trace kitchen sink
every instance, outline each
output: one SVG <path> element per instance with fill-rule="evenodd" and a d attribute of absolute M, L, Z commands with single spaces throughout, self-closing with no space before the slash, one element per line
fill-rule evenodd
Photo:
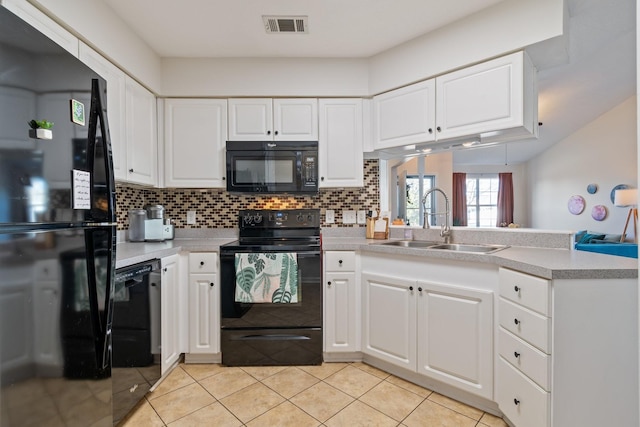
<path fill-rule="evenodd" d="M 463 252 L 483 253 L 487 254 L 496 252 L 503 249 L 509 247 L 505 245 L 491 245 L 469 244 L 437 244 L 429 247 L 429 249 L 440 250 Z"/>
<path fill-rule="evenodd" d="M 409 240 L 396 240 L 380 243 L 381 245 L 392 246 L 404 247 L 417 248 L 428 248 L 438 244 L 438 242 L 429 241 Z"/>

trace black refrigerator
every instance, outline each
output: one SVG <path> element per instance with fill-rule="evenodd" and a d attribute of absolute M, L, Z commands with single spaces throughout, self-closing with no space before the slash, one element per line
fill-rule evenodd
<path fill-rule="evenodd" d="M 106 107 L 106 82 L 80 61 L 0 5 L 0 427 L 47 425 L 112 426 L 111 334 L 116 246 L 115 188 Z"/>

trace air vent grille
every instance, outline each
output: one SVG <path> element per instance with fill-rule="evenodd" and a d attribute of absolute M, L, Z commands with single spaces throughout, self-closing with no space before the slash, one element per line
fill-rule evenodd
<path fill-rule="evenodd" d="M 308 24 L 307 26 L 308 16 L 263 16 L 263 22 L 267 33 L 307 33 Z"/>

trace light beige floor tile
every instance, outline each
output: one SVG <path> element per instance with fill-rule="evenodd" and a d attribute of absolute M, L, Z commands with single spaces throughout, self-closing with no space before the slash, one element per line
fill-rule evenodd
<path fill-rule="evenodd" d="M 337 363 L 324 363 L 321 365 L 299 366 L 298 367 L 308 373 L 322 380 L 337 372 L 346 367 L 350 365 L 347 363 L 335 362 Z"/>
<path fill-rule="evenodd" d="M 149 427 L 164 427 L 165 425 L 153 408 L 145 398 L 140 403 L 118 427 L 138 427 L 142 426 Z"/>
<path fill-rule="evenodd" d="M 199 382 L 203 387 L 217 399 L 219 400 L 244 388 L 256 383 L 258 381 L 240 368 L 234 368 L 230 367 L 213 376 L 206 378 Z"/>
<path fill-rule="evenodd" d="M 405 380 L 395 376 L 391 375 L 384 381 L 386 381 L 398 386 L 418 395 L 425 398 L 429 396 L 432 392 L 431 390 L 427 389 Z"/>
<path fill-rule="evenodd" d="M 385 379 L 390 376 L 390 374 L 382 370 L 362 362 L 355 362 L 350 365 L 360 369 L 379 378 L 384 379 Z"/>
<path fill-rule="evenodd" d="M 259 381 L 261 381 L 268 377 L 269 377 L 287 368 L 284 366 L 252 366 L 250 367 L 242 367 L 243 370 L 255 378 Z"/>
<path fill-rule="evenodd" d="M 180 365 L 173 370 L 158 386 L 155 390 L 146 397 L 151 401 L 152 401 L 170 392 L 194 383 L 196 381 L 184 371 Z"/>
<path fill-rule="evenodd" d="M 196 411 L 215 402 L 215 400 L 200 384 L 195 383 L 170 392 L 151 401 L 151 404 L 162 420 L 166 423 L 170 423 Z"/>
<path fill-rule="evenodd" d="M 284 401 L 284 398 L 261 383 L 256 383 L 222 399 L 221 403 L 240 420 L 245 423 L 275 407 Z"/>
<path fill-rule="evenodd" d="M 365 393 L 382 381 L 381 379 L 352 366 L 348 366 L 327 378 L 325 382 L 350 395 L 357 398 Z"/>
<path fill-rule="evenodd" d="M 359 401 L 355 401 L 347 407 L 331 418 L 324 424 L 328 427 L 341 427 L 345 426 L 352 427 L 395 427 L 398 423 L 393 419 L 365 404 Z"/>
<path fill-rule="evenodd" d="M 263 384 L 272 389 L 284 397 L 288 399 L 306 389 L 319 382 L 319 379 L 295 367 L 289 367 L 271 376 L 262 381 Z"/>
<path fill-rule="evenodd" d="M 480 418 L 480 422 L 482 426 L 497 427 L 508 427 L 508 424 L 501 418 L 500 418 L 488 413 L 484 413 L 481 419 Z"/>
<path fill-rule="evenodd" d="M 226 368 L 218 364 L 184 364 L 180 365 L 185 372 L 197 381 L 199 381 L 219 373 L 228 368 Z"/>
<path fill-rule="evenodd" d="M 435 426 L 444 427 L 475 427 L 478 422 L 452 410 L 427 399 L 414 410 L 402 423 L 410 427 L 431 427 Z"/>
<path fill-rule="evenodd" d="M 282 427 L 316 427 L 320 425 L 319 421 L 315 419 L 288 401 L 286 401 L 281 404 L 247 423 L 247 427 L 271 427 L 275 426 Z"/>
<path fill-rule="evenodd" d="M 477 421 L 482 417 L 483 411 L 452 399 L 437 393 L 433 393 L 427 398 L 430 400 L 440 404 L 446 407 L 464 415 Z"/>
<path fill-rule="evenodd" d="M 243 424 L 219 402 L 216 402 L 185 416 L 167 425 L 171 427 L 188 427 L 205 426 L 226 427 L 238 427 Z"/>
<path fill-rule="evenodd" d="M 356 399 L 325 383 L 320 382 L 290 399 L 291 402 L 315 418 L 322 422 L 327 420 Z"/>
<path fill-rule="evenodd" d="M 391 383 L 384 381 L 363 395 L 359 400 L 398 421 L 402 421 L 406 417 L 425 399 L 417 395 Z"/>

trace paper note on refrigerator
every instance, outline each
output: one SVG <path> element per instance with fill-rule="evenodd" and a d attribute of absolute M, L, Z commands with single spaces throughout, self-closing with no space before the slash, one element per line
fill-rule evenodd
<path fill-rule="evenodd" d="M 85 171 L 76 170 L 72 170 L 73 205 L 73 209 L 91 209 L 91 204 L 90 191 L 91 187 L 90 178 L 90 173 Z"/>

